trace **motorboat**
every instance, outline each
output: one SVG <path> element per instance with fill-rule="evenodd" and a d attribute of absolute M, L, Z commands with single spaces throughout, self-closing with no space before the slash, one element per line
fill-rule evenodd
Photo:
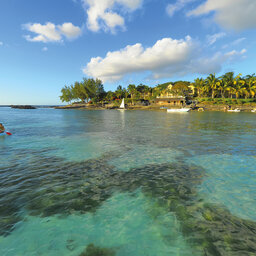
<path fill-rule="evenodd" d="M 226 110 L 229 112 L 240 112 L 241 110 L 237 108 L 235 109 Z"/>
<path fill-rule="evenodd" d="M 167 113 L 183 113 L 188 112 L 192 109 L 188 108 L 182 108 L 180 109 L 167 109 Z"/>

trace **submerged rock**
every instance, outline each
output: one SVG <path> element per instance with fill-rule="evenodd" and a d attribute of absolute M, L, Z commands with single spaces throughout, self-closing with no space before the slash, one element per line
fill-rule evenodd
<path fill-rule="evenodd" d="M 115 256 L 115 251 L 111 249 L 107 248 L 102 248 L 94 246 L 94 244 L 89 244 L 86 248 L 84 252 L 83 252 L 78 256 Z"/>
<path fill-rule="evenodd" d="M 22 219 L 19 215 L 21 209 L 25 208 L 29 214 L 43 217 L 55 215 L 63 216 L 75 213 L 95 212 L 102 204 L 116 192 L 132 192 L 139 189 L 149 198 L 157 199 L 159 206 L 175 214 L 181 226 L 181 230 L 186 239 L 196 251 L 200 251 L 202 255 L 256 255 L 256 222 L 244 220 L 233 215 L 224 207 L 207 203 L 197 194 L 197 188 L 204 176 L 204 169 L 195 165 L 185 165 L 181 158 L 175 163 L 149 165 L 124 172 L 119 171 L 107 163 L 109 160 L 118 156 L 117 152 L 107 154 L 99 158 L 80 162 L 65 162 L 62 158 L 51 157 L 45 152 L 31 152 L 21 151 L 16 154 L 17 161 L 13 160 L 11 164 L 1 169 L 0 192 L 0 235 L 8 235 L 14 228 L 16 223 Z M 91 245 L 80 255 L 114 255 L 114 253 Z M 70 240 L 66 245 L 70 251 L 74 250 L 75 244 Z"/>

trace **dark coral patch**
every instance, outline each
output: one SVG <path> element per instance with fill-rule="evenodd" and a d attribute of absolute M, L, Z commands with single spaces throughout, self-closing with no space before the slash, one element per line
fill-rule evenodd
<path fill-rule="evenodd" d="M 83 252 L 78 256 L 115 256 L 115 251 L 113 249 L 97 247 L 93 244 L 89 244 L 86 248 L 84 252 Z"/>
<path fill-rule="evenodd" d="M 256 222 L 245 220 L 232 215 L 226 208 L 215 205 L 206 204 L 197 193 L 197 188 L 201 183 L 205 172 L 201 167 L 194 165 L 185 165 L 181 158 L 175 163 L 149 165 L 139 168 L 134 168 L 127 172 L 120 172 L 108 164 L 109 160 L 118 156 L 118 152 L 111 152 L 97 159 L 79 162 L 65 162 L 62 158 L 51 157 L 44 152 L 34 152 L 30 156 L 25 152 L 18 152 L 16 161 L 12 161 L 11 166 L 1 168 L 0 193 L 0 235 L 8 235 L 15 228 L 15 224 L 23 218 L 20 214 L 22 209 L 26 209 L 29 214 L 43 217 L 55 215 L 63 216 L 73 213 L 77 214 L 96 211 L 101 204 L 116 192 L 132 192 L 139 189 L 148 197 L 158 201 L 160 206 L 175 214 L 180 223 L 182 232 L 186 239 L 196 251 L 204 255 L 256 255 Z M 85 250 L 86 255 L 101 255 L 92 253 L 100 253 L 104 250 L 91 245 Z M 67 246 L 68 250 L 74 250 L 75 243 L 68 241 Z M 19 161 L 21 157 L 25 158 L 23 162 Z M 103 253 L 110 253 L 107 249 Z"/>

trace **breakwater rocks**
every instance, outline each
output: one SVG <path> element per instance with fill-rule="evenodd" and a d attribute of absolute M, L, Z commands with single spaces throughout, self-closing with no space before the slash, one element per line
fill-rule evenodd
<path fill-rule="evenodd" d="M 36 109 L 36 107 L 29 105 L 12 105 L 9 107 L 16 109 Z"/>
<path fill-rule="evenodd" d="M 2 166 L 0 184 L 0 235 L 6 236 L 10 234 L 15 227 L 15 224 L 24 218 L 21 214 L 21 209 L 26 209 L 28 214 L 43 217 L 55 215 L 64 217 L 70 214 L 84 214 L 88 212 L 94 212 L 109 198 L 115 193 L 133 192 L 139 189 L 146 196 L 157 202 L 158 207 L 170 212 L 174 213 L 181 226 L 181 232 L 193 249 L 192 255 L 204 255 L 210 256 L 226 255 L 235 256 L 246 255 L 251 256 L 256 254 L 256 222 L 242 219 L 231 214 L 225 207 L 208 203 L 203 200 L 197 190 L 205 175 L 204 169 L 200 166 L 184 164 L 184 159 L 180 158 L 174 163 L 148 165 L 138 168 L 133 168 L 126 172 L 119 171 L 108 163 L 108 161 L 119 156 L 119 152 L 111 152 L 99 158 L 80 162 L 67 162 L 60 158 L 50 156 L 45 152 L 32 152 L 23 150 L 16 153 L 16 158 L 7 166 Z M 89 244 L 81 255 L 115 255 L 113 250 L 101 248 Z"/>

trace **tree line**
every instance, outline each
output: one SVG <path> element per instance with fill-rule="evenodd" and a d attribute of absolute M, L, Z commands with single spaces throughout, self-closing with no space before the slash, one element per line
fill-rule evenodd
<path fill-rule="evenodd" d="M 104 98 L 106 93 L 105 92 L 104 87 L 101 80 L 97 79 L 96 80 L 92 79 L 88 79 L 84 78 L 82 82 L 75 82 L 74 85 L 67 86 L 67 85 L 64 86 L 61 91 L 62 95 L 60 97 L 61 101 L 64 102 L 69 102 L 69 103 L 74 100 L 79 100 L 83 102 L 88 102 L 89 100 L 95 103 L 102 101 Z"/>
<path fill-rule="evenodd" d="M 169 95 L 178 96 L 188 96 L 200 98 L 206 97 L 213 98 L 246 98 L 244 99 L 255 98 L 256 92 L 256 74 L 248 75 L 243 77 L 239 74 L 235 76 L 234 72 L 228 72 L 218 78 L 214 73 L 205 78 L 196 78 L 193 82 L 183 81 L 169 82 L 152 87 L 142 84 L 137 86 L 133 84 L 128 85 L 126 88 L 119 85 L 115 91 L 105 91 L 102 81 L 98 79 L 89 79 L 85 78 L 80 82 L 76 82 L 72 85 L 68 86 L 67 85 L 62 88 L 60 98 L 62 102 L 70 102 L 78 100 L 82 102 L 89 103 L 87 102 L 97 103 L 105 101 L 109 102 L 117 99 L 128 98 L 133 103 L 137 100 L 151 100 L 159 96 Z"/>
<path fill-rule="evenodd" d="M 196 90 L 196 96 L 200 98 L 204 97 L 219 98 L 231 98 L 235 97 L 236 99 L 241 98 L 249 99 L 250 98 L 255 98 L 256 90 L 256 78 L 255 74 L 249 75 L 242 77 L 242 74 L 234 75 L 234 72 L 228 72 L 221 76 L 217 78 L 215 74 L 210 74 L 206 79 L 200 78 L 195 79 L 192 84 Z"/>

